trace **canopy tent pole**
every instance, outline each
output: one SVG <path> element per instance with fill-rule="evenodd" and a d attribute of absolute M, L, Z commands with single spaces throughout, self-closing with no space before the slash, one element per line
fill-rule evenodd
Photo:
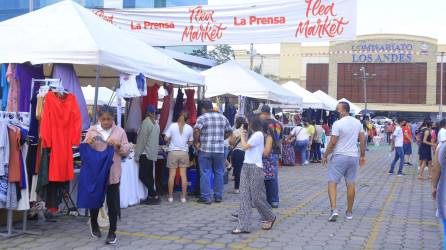
<path fill-rule="evenodd" d="M 96 124 L 97 120 L 97 109 L 98 95 L 99 89 L 100 71 L 100 67 L 98 64 L 96 67 L 96 76 L 95 93 L 94 101 L 93 112 L 93 124 Z"/>

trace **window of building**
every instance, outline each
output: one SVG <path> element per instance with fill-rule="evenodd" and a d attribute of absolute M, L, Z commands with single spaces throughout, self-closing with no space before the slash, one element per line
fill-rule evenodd
<path fill-rule="evenodd" d="M 0 21 L 3 21 L 29 12 L 29 7 L 30 5 L 29 0 L 16 0 L 12 1 L 0 1 Z"/>
<path fill-rule="evenodd" d="M 339 99 L 344 97 L 353 102 L 360 103 L 364 103 L 364 88 L 362 80 L 353 76 L 354 73 L 360 73 L 360 69 L 363 65 L 369 74 L 376 74 L 375 78 L 367 80 L 367 102 L 372 103 L 388 103 L 411 104 L 426 104 L 427 70 L 427 63 L 415 63 L 361 64 L 339 63 L 338 68 L 337 87 Z"/>
<path fill-rule="evenodd" d="M 323 92 L 328 93 L 329 70 L 329 64 L 323 64 L 309 63 L 306 67 L 306 89 L 311 92 L 316 92 L 314 91 L 320 90 L 325 91 Z"/>

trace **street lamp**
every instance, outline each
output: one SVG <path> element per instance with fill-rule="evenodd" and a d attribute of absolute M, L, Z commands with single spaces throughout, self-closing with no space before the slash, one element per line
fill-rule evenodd
<path fill-rule="evenodd" d="M 255 49 L 254 50 L 254 45 L 252 42 L 250 45 L 250 53 L 249 51 L 250 57 L 250 70 L 253 70 L 254 64 L 254 57 L 255 57 L 257 53 Z"/>
<path fill-rule="evenodd" d="M 372 79 L 376 77 L 376 74 L 371 74 L 367 73 L 365 68 L 363 65 L 360 69 L 360 73 L 353 73 L 354 79 L 361 79 L 363 82 L 364 101 L 365 111 L 365 115 L 369 114 L 368 113 L 367 104 L 367 81 L 368 79 Z"/>

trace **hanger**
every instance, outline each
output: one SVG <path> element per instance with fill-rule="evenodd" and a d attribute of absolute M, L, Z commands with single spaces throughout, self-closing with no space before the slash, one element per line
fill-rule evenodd
<path fill-rule="evenodd" d="M 97 140 L 104 143 L 108 143 L 101 137 L 103 136 L 98 136 L 100 135 L 96 136 L 92 139 L 95 141 Z"/>

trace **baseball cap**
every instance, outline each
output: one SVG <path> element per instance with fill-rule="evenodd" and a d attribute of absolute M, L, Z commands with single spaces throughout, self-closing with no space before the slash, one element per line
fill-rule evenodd
<path fill-rule="evenodd" d="M 153 105 L 148 105 L 146 109 L 148 113 L 156 113 L 156 107 Z"/>
<path fill-rule="evenodd" d="M 261 107 L 261 112 L 264 113 L 270 113 L 271 111 L 271 109 L 269 105 L 266 104 Z"/>

